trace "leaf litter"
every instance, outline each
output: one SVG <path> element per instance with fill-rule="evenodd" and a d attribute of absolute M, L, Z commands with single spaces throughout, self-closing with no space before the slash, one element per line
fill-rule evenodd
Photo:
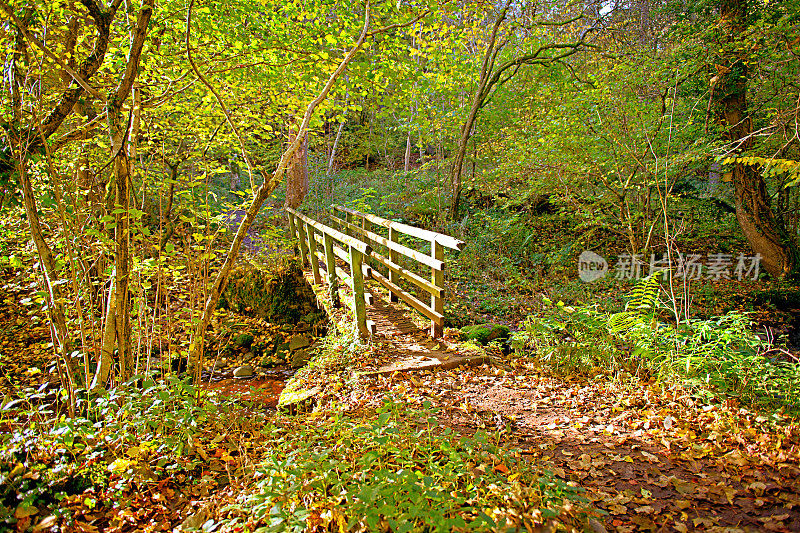
<path fill-rule="evenodd" d="M 481 429 L 493 430 L 505 445 L 521 449 L 529 461 L 538 462 L 560 477 L 586 489 L 586 495 L 598 509 L 607 513 L 605 527 L 611 531 L 790 531 L 800 531 L 800 441 L 796 422 L 775 413 L 769 417 L 729 404 L 705 404 L 678 387 L 663 390 L 650 381 L 615 381 L 603 376 L 593 378 L 555 377 L 520 359 L 510 372 L 490 365 L 439 372 L 424 372 L 375 378 L 371 386 L 377 395 L 396 395 L 410 402 L 430 401 L 441 408 L 441 422 L 466 434 Z"/>

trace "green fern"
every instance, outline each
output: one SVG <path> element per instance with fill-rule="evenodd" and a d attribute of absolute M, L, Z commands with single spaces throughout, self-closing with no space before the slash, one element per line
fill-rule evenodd
<path fill-rule="evenodd" d="M 637 330 L 649 330 L 655 328 L 654 318 L 655 314 L 662 306 L 659 296 L 660 286 L 659 279 L 662 272 L 657 272 L 641 280 L 626 296 L 627 303 L 624 311 L 612 314 L 608 317 L 606 325 L 610 334 L 615 335 L 626 335 Z"/>
<path fill-rule="evenodd" d="M 659 295 L 660 287 L 660 279 L 662 272 L 658 271 L 645 278 L 633 288 L 627 296 L 628 301 L 625 307 L 626 311 L 633 310 L 640 312 L 656 310 L 660 305 Z"/>

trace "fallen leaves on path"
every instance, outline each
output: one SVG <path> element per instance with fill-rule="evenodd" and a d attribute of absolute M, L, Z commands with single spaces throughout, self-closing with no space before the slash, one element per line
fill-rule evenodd
<path fill-rule="evenodd" d="M 611 531 L 787 531 L 800 531 L 800 450 L 797 424 L 777 414 L 769 417 L 738 408 L 734 403 L 719 405 L 701 403 L 678 387 L 662 390 L 650 382 L 620 382 L 601 376 L 591 379 L 562 378 L 548 375 L 535 366 L 519 362 L 510 373 L 492 366 L 374 377 L 365 386 L 375 396 L 361 396 L 359 402 L 374 401 L 375 397 L 392 396 L 414 404 L 429 401 L 439 408 L 442 423 L 466 433 L 482 429 L 522 451 L 529 460 L 541 462 L 556 475 L 586 489 L 591 502 L 607 514 L 604 526 Z"/>

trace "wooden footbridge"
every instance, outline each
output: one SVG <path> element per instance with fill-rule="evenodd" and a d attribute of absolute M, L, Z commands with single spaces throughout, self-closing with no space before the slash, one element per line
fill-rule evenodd
<path fill-rule="evenodd" d="M 386 335 L 408 335 L 412 333 L 409 321 L 393 320 L 394 308 L 365 288 L 365 280 L 374 280 L 387 290 L 389 302 L 403 301 L 430 322 L 429 335 L 434 338 L 442 337 L 443 327 L 445 248 L 461 251 L 466 243 L 450 236 L 400 223 L 340 206 L 334 205 L 324 224 L 287 207 L 291 234 L 297 238 L 303 263 L 310 267 L 310 276 L 315 285 L 326 288 L 331 305 L 337 307 L 342 303 L 350 307 L 358 330 L 363 337 L 379 333 Z M 348 287 L 344 299 L 340 293 L 340 284 Z M 423 349 L 419 351 L 430 354 L 430 350 Z"/>

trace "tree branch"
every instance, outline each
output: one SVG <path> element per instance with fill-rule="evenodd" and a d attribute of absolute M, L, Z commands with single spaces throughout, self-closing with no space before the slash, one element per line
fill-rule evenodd
<path fill-rule="evenodd" d="M 154 5 L 155 0 L 144 0 L 141 10 L 138 17 L 134 35 L 132 41 L 129 52 L 125 73 L 117 88 L 115 98 L 119 106 L 129 95 L 134 81 L 137 75 L 148 27 Z"/>
<path fill-rule="evenodd" d="M 83 138 L 88 132 L 92 128 L 104 117 L 106 112 L 103 111 L 74 131 L 69 132 L 52 142 L 50 146 L 50 151 L 55 152 L 70 142 Z"/>
<path fill-rule="evenodd" d="M 46 45 L 30 34 L 5 1 L 0 0 L 0 7 L 5 12 L 25 38 L 29 42 L 41 50 L 44 54 L 55 62 L 65 71 L 71 76 L 73 80 L 87 92 L 96 98 L 106 101 L 102 94 L 88 84 L 84 78 L 65 63 L 50 50 Z"/>
<path fill-rule="evenodd" d="M 425 10 L 425 11 L 413 19 L 409 21 L 402 23 L 398 23 L 383 27 L 376 30 L 368 33 L 366 37 L 372 37 L 379 34 L 395 29 L 404 28 L 414 24 L 430 13 L 430 10 Z"/>
<path fill-rule="evenodd" d="M 80 78 L 88 81 L 99 69 L 103 62 L 110 40 L 110 27 L 117 9 L 113 8 L 108 12 L 101 11 L 94 0 L 81 0 L 82 4 L 86 6 L 95 21 L 95 26 L 98 32 L 92 53 L 86 58 L 76 72 Z M 69 86 L 63 93 L 57 104 L 41 124 L 41 137 L 47 139 L 59 128 L 80 98 L 84 91 L 83 86 Z M 41 142 L 39 135 L 36 142 Z"/>

